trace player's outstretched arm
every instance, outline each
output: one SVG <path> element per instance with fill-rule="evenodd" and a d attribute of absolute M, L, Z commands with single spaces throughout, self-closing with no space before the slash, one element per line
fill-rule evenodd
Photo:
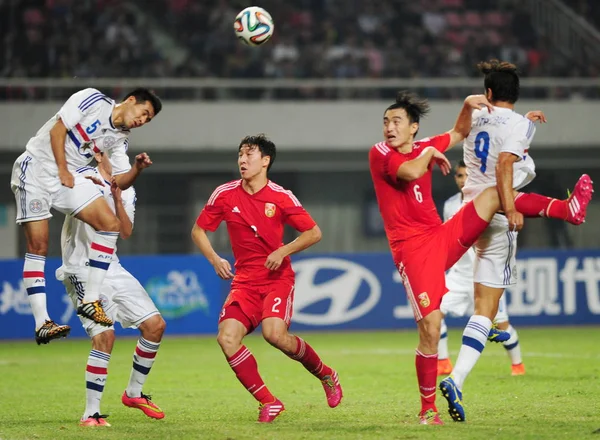
<path fill-rule="evenodd" d="M 493 111 L 493 106 L 484 95 L 471 95 L 466 98 L 453 128 L 448 133 L 450 136 L 450 141 L 448 149 L 461 142 L 467 137 L 471 129 L 472 119 L 472 111 L 487 107 L 490 113 Z"/>
<path fill-rule="evenodd" d="M 321 240 L 322 234 L 317 224 L 314 227 L 301 233 L 295 240 L 281 247 L 269 255 L 264 266 L 271 270 L 278 270 L 285 257 L 300 252 L 317 243 Z"/>
<path fill-rule="evenodd" d="M 74 175 L 68 170 L 67 165 L 65 149 L 65 144 L 67 133 L 67 129 L 62 120 L 60 118 L 50 131 L 50 140 L 53 153 L 59 172 L 59 177 L 62 185 L 70 188 L 74 188 Z"/>
<path fill-rule="evenodd" d="M 128 172 L 115 176 L 116 183 L 121 190 L 125 190 L 132 186 L 135 181 L 144 169 L 152 165 L 152 161 L 147 153 L 141 153 L 136 156 L 134 164 Z"/>
<path fill-rule="evenodd" d="M 229 279 L 233 278 L 232 268 L 229 262 L 218 255 L 214 250 L 206 233 L 206 231 L 195 224 L 192 230 L 191 235 L 193 241 L 203 255 L 213 266 L 218 276 L 223 279 Z"/>
<path fill-rule="evenodd" d="M 423 151 L 417 158 L 404 162 L 398 169 L 396 174 L 398 179 L 409 181 L 415 180 L 423 176 L 427 172 L 429 164 L 434 159 L 438 164 L 444 175 L 448 174 L 451 168 L 450 163 L 443 153 L 439 152 L 435 147 L 426 147 Z"/>
<path fill-rule="evenodd" d="M 519 231 L 523 226 L 524 219 L 523 215 L 516 210 L 514 201 L 515 193 L 513 186 L 513 169 L 514 165 L 520 158 L 514 154 L 507 152 L 502 152 L 499 155 L 496 167 L 497 188 L 500 199 L 501 206 L 509 222 L 509 226 L 512 230 Z"/>
<path fill-rule="evenodd" d="M 122 195 L 122 190 L 117 186 L 116 182 L 113 177 L 110 188 L 113 196 L 114 203 L 115 207 L 115 213 L 117 217 L 120 221 L 120 237 L 123 239 L 128 239 L 131 235 L 133 231 L 133 224 L 127 213 L 123 204 Z"/>
<path fill-rule="evenodd" d="M 547 123 L 547 119 L 543 111 L 539 110 L 533 110 L 525 114 L 526 118 L 533 122 Z"/>

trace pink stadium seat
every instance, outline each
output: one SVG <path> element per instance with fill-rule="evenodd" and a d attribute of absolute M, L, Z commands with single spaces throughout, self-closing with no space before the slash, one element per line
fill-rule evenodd
<path fill-rule="evenodd" d="M 453 12 L 450 12 L 446 13 L 446 20 L 450 28 L 458 28 L 462 26 L 463 25 L 463 21 L 461 15 L 457 13 Z"/>
<path fill-rule="evenodd" d="M 492 12 L 487 12 L 483 17 L 483 23 L 485 26 L 500 27 L 504 25 L 504 19 L 503 15 L 499 12 L 495 11 L 490 11 Z"/>
<path fill-rule="evenodd" d="M 466 26 L 472 27 L 474 28 L 483 26 L 482 25 L 482 19 L 480 14 L 476 12 L 466 12 L 464 16 Z"/>
<path fill-rule="evenodd" d="M 463 1 L 464 0 L 442 0 L 442 5 L 446 8 L 462 8 L 464 4 Z"/>

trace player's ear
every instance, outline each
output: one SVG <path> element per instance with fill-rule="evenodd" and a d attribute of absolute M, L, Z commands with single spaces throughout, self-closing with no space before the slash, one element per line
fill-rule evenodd
<path fill-rule="evenodd" d="M 493 98 L 492 88 L 487 88 L 486 91 L 485 95 L 488 100 L 489 101 L 491 102 Z"/>
<path fill-rule="evenodd" d="M 415 122 L 411 124 L 410 131 L 411 135 L 416 135 L 416 132 L 417 134 L 419 128 L 419 124 L 416 122 Z"/>
<path fill-rule="evenodd" d="M 268 168 L 271 161 L 271 157 L 266 155 L 262 157 L 263 165 L 263 167 Z"/>

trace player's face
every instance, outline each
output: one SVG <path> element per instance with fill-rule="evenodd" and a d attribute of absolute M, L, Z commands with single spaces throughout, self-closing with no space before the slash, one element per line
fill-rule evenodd
<path fill-rule="evenodd" d="M 401 147 L 403 145 L 412 142 L 414 136 L 418 129 L 418 123 L 411 123 L 405 110 L 400 108 L 386 111 L 383 122 L 383 132 L 384 138 L 388 146 L 395 148 Z"/>
<path fill-rule="evenodd" d="M 129 97 L 124 103 L 125 108 L 124 115 L 124 125 L 129 129 L 140 127 L 151 121 L 154 116 L 154 110 L 152 104 L 148 101 L 137 103 L 135 97 Z"/>
<path fill-rule="evenodd" d="M 454 174 L 455 181 L 460 191 L 461 189 L 461 192 L 465 184 L 467 177 L 467 171 L 466 167 L 457 167 L 455 171 L 455 176 Z"/>
<path fill-rule="evenodd" d="M 268 156 L 262 157 L 260 149 L 255 145 L 243 145 L 239 151 L 238 162 L 240 173 L 242 178 L 248 180 L 258 175 L 262 172 L 266 172 L 270 159 Z"/>

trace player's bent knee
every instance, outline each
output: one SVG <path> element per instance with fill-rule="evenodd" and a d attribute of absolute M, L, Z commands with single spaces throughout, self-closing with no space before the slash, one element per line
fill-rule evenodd
<path fill-rule="evenodd" d="M 97 335 L 92 338 L 92 346 L 94 350 L 100 351 L 104 353 L 111 353 L 115 340 L 115 334 L 113 330 L 107 330 Z"/>
<path fill-rule="evenodd" d="M 241 338 L 234 332 L 228 329 L 220 329 L 217 335 L 217 341 L 222 350 L 226 352 L 230 350 L 234 350 L 241 345 Z"/>
<path fill-rule="evenodd" d="M 155 342 L 159 342 L 163 335 L 166 328 L 166 323 L 160 314 L 155 314 L 157 315 L 152 316 L 141 324 L 139 328 L 141 332 L 143 337 L 148 340 Z"/>
<path fill-rule="evenodd" d="M 31 254 L 45 256 L 47 256 L 48 252 L 48 243 L 43 240 L 38 240 L 27 243 L 27 252 Z"/>

